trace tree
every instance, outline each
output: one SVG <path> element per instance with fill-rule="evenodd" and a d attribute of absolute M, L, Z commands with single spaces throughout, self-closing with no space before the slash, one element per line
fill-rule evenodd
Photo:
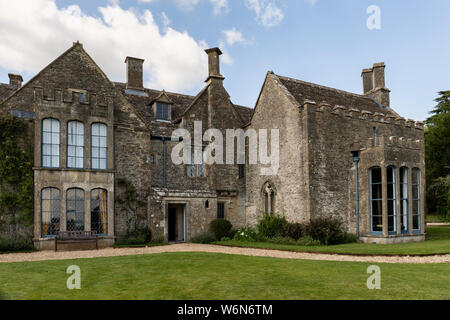
<path fill-rule="evenodd" d="M 429 212 L 438 212 L 438 206 L 441 213 L 448 212 L 449 208 L 443 211 L 440 198 L 448 198 L 449 188 L 436 188 L 436 184 L 443 185 L 442 183 L 450 174 L 450 91 L 441 91 L 438 98 L 434 101 L 438 103 L 434 109 L 430 112 L 431 116 L 426 120 L 425 141 L 426 174 L 427 178 L 427 203 Z M 439 190 L 445 194 L 437 194 L 435 190 Z"/>

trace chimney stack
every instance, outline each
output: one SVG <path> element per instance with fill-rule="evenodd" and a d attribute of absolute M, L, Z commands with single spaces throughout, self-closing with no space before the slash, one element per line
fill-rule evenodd
<path fill-rule="evenodd" d="M 219 58 L 222 53 L 220 49 L 216 47 L 217 48 L 213 48 L 205 50 L 205 51 L 208 55 L 209 76 L 207 80 L 207 81 L 211 78 L 217 78 L 223 80 L 224 78 L 220 73 L 220 58 Z"/>
<path fill-rule="evenodd" d="M 364 94 L 365 94 L 372 90 L 374 86 L 373 83 L 373 69 L 371 68 L 369 69 L 363 69 L 362 73 L 363 85 L 363 90 Z"/>
<path fill-rule="evenodd" d="M 139 90 L 143 91 L 144 90 L 143 83 L 143 66 L 144 60 L 139 58 L 127 57 L 125 61 L 127 70 L 127 75 L 126 88 L 129 89 L 135 90 Z"/>
<path fill-rule="evenodd" d="M 18 89 L 19 88 L 22 86 L 23 79 L 21 75 L 13 74 L 9 73 L 11 74 L 8 74 L 10 82 L 9 85 L 13 87 Z"/>
<path fill-rule="evenodd" d="M 375 63 L 373 66 L 373 75 L 374 89 L 383 88 L 385 88 L 385 64 L 383 63 Z"/>
<path fill-rule="evenodd" d="M 390 107 L 390 90 L 385 87 L 385 65 L 382 61 L 381 63 L 374 63 L 373 68 L 367 69 L 362 70 L 363 87 L 363 91 L 364 95 L 370 96 L 376 100 L 379 104 L 386 107 Z"/>

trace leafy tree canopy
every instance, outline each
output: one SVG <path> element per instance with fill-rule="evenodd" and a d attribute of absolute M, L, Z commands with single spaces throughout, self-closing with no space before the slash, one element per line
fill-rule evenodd
<path fill-rule="evenodd" d="M 436 183 L 439 178 L 445 178 L 450 175 L 450 91 L 441 91 L 438 98 L 434 101 L 438 103 L 430 113 L 432 115 L 425 121 L 426 125 L 425 137 L 427 181 L 428 206 L 429 212 L 436 212 L 438 205 L 438 198 L 448 198 L 448 188 L 440 188 L 441 192 L 447 193 L 436 197 L 436 188 L 430 189 L 432 186 L 436 187 Z M 443 180 L 441 179 L 439 185 L 441 185 Z"/>

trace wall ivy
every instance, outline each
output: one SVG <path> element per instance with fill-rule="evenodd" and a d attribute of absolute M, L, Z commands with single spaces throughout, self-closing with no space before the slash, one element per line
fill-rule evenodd
<path fill-rule="evenodd" d="M 0 232 L 5 232 L 8 225 L 16 231 L 26 229 L 31 231 L 33 223 L 33 158 L 31 152 L 26 150 L 26 146 L 31 146 L 27 139 L 28 125 L 27 121 L 21 119 L 13 116 L 2 116 L 0 119 Z"/>

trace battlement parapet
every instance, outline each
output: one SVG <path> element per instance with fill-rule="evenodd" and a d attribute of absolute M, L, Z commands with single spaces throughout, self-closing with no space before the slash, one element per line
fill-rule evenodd
<path fill-rule="evenodd" d="M 114 100 L 112 96 L 103 94 L 99 95 L 95 93 L 87 92 L 81 92 L 68 89 L 64 90 L 60 88 L 49 89 L 45 89 L 41 87 L 34 87 L 34 101 L 40 101 L 57 102 L 65 104 L 71 104 L 90 105 L 102 107 L 106 107 L 113 106 Z"/>
<path fill-rule="evenodd" d="M 387 124 L 391 124 L 399 126 L 406 128 L 414 128 L 418 130 L 424 130 L 424 123 L 419 121 L 415 121 L 411 119 L 406 120 L 405 118 L 397 116 L 391 113 L 385 114 L 381 112 L 373 112 L 366 110 L 362 110 L 354 108 L 348 108 L 344 106 L 340 105 L 332 105 L 325 102 L 317 103 L 314 101 L 308 100 L 304 100 L 303 106 L 309 105 L 309 110 L 325 114 L 327 113 L 347 118 L 363 120 L 382 123 Z"/>
<path fill-rule="evenodd" d="M 383 141 L 385 146 L 390 147 L 400 148 L 411 149 L 419 149 L 423 146 L 423 141 L 421 140 L 416 140 L 409 138 L 393 136 L 391 136 L 386 139 L 382 139 Z"/>

